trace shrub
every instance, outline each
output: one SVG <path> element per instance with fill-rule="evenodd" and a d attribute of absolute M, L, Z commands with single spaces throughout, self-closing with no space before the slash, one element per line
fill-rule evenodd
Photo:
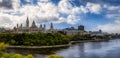
<path fill-rule="evenodd" d="M 62 58 L 64 57 L 54 54 L 53 55 L 49 55 L 45 58 Z"/>
<path fill-rule="evenodd" d="M 6 48 L 8 45 L 2 42 L 1 44 L 0 42 L 0 58 L 35 58 L 30 54 L 26 56 L 24 56 L 20 54 L 9 54 L 5 53 Z"/>

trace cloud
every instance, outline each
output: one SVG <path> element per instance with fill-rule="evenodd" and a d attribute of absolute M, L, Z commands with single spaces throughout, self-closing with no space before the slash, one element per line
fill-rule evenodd
<path fill-rule="evenodd" d="M 61 0 L 63 1 L 60 1 L 58 5 L 59 9 L 60 12 L 66 14 L 70 14 L 72 8 L 73 8 L 71 3 L 70 2 L 66 0 Z"/>
<path fill-rule="evenodd" d="M 120 14 L 119 9 L 120 11 L 120 6 L 111 6 L 107 5 L 105 8 L 107 9 L 106 17 L 112 19 L 110 18 L 115 19 L 119 19 L 120 18 Z"/>
<path fill-rule="evenodd" d="M 32 2 L 34 0 L 26 0 L 26 2 Z"/>
<path fill-rule="evenodd" d="M 51 0 L 37 0 L 40 2 L 49 2 Z"/>
<path fill-rule="evenodd" d="M 0 26 L 3 27 L 7 28 L 11 28 L 15 26 L 17 25 L 15 24 L 19 24 L 23 22 L 24 21 L 25 21 L 23 16 L 15 16 L 7 14 L 0 13 L 1 16 L 0 17 L 1 18 L 0 21 Z"/>
<path fill-rule="evenodd" d="M 106 17 L 110 19 L 116 19 L 114 20 L 119 19 L 120 21 L 120 14 L 118 13 L 108 13 L 110 14 L 106 14 Z"/>
<path fill-rule="evenodd" d="M 102 4 L 115 5 L 119 5 L 120 1 L 120 0 L 78 0 L 79 2 L 86 3 L 88 2 L 93 3 Z"/>
<path fill-rule="evenodd" d="M 78 16 L 78 19 L 77 16 L 73 15 L 69 15 L 67 18 L 67 23 L 72 24 L 74 24 L 80 20 Z"/>
<path fill-rule="evenodd" d="M 116 10 L 120 9 L 120 6 L 111 6 L 109 7 L 108 5 L 108 10 Z"/>
<path fill-rule="evenodd" d="M 111 23 L 103 25 L 100 25 L 96 28 L 99 29 L 100 29 L 104 31 L 104 32 L 113 33 L 120 33 L 120 20 L 116 20 L 115 23 Z"/>
<path fill-rule="evenodd" d="M 80 20 L 80 16 L 76 14 L 81 14 L 81 11 L 79 7 L 75 7 L 67 0 L 61 0 L 58 5 L 58 9 L 59 13 L 62 13 L 63 15 L 67 15 L 67 16 L 63 18 L 64 17 L 60 17 L 60 19 L 58 19 L 62 22 L 65 22 L 69 24 L 75 24 Z M 79 17 L 78 18 L 78 16 L 79 16 Z"/>
<path fill-rule="evenodd" d="M 49 20 L 49 22 L 53 20 L 54 22 L 54 20 L 58 20 L 58 17 L 59 15 L 57 11 L 57 8 L 54 4 L 50 3 L 44 3 L 38 2 L 38 5 L 37 6 L 33 5 L 25 5 L 21 7 L 20 8 L 19 2 L 21 1 L 14 1 L 12 2 L 13 6 L 13 9 L 8 10 L 8 9 L 1 10 L 0 15 L 2 15 L 7 18 L 10 18 L 7 20 L 12 20 L 12 21 L 17 23 L 12 23 L 9 25 L 12 25 L 13 28 L 18 22 L 18 24 L 24 23 L 25 25 L 25 21 L 28 15 L 30 22 L 30 23 L 34 20 L 38 22 L 36 23 L 42 23 L 40 22 L 44 23 L 42 22 L 48 22 Z M 6 25 L 4 24 L 0 24 L 4 26 Z M 3 19 L 5 18 L 1 19 L 0 20 L 5 20 Z M 12 26 L 7 26 L 7 27 L 11 27 Z"/>
<path fill-rule="evenodd" d="M 82 6 L 80 6 L 80 8 L 81 12 L 86 13 L 90 12 L 89 11 L 86 7 Z"/>
<path fill-rule="evenodd" d="M 0 0 L 1 3 L 3 1 L 1 0 Z"/>
<path fill-rule="evenodd" d="M 101 10 L 101 5 L 99 4 L 90 3 L 88 2 L 86 6 L 87 6 L 87 7 L 91 13 L 95 13 L 99 14 Z"/>
<path fill-rule="evenodd" d="M 104 5 L 104 9 L 107 11 L 105 12 L 106 14 L 105 13 L 106 18 L 113 20 L 113 22 L 111 23 L 106 24 L 102 25 L 99 25 L 98 24 L 97 29 L 100 29 L 106 32 L 111 33 L 120 33 L 120 14 L 119 9 L 120 11 L 120 6 L 114 6 L 108 5 Z"/>
<path fill-rule="evenodd" d="M 13 28 L 18 22 L 19 26 L 21 23 L 25 25 L 25 19 L 26 21 L 27 17 L 29 17 L 30 23 L 31 24 L 34 19 L 38 25 L 39 24 L 49 22 L 59 23 L 64 22 L 68 24 L 74 24 L 79 23 L 80 19 L 81 21 L 81 16 L 88 13 L 97 14 L 101 14 L 101 13 L 103 10 L 107 10 L 103 13 L 105 13 L 106 18 L 110 19 L 114 19 L 114 22 L 112 23 L 110 23 L 102 25 L 98 25 L 96 28 L 96 29 L 100 29 L 106 32 L 115 33 L 115 32 L 120 33 L 119 30 L 120 32 L 120 18 L 119 20 L 120 16 L 120 6 L 117 6 L 113 5 L 113 6 L 106 4 L 102 5 L 98 3 L 99 4 L 95 3 L 88 2 L 87 1 L 85 5 L 76 6 L 70 3 L 73 1 L 69 2 L 68 0 L 60 0 L 60 2 L 56 5 L 50 1 L 46 0 L 48 2 L 42 2 L 45 0 L 39 0 L 37 3 L 37 5 L 30 4 L 26 4 L 21 6 L 20 3 L 22 1 L 18 0 L 0 0 L 0 26 L 2 27 L 9 28 Z M 31 2 L 33 0 L 26 0 L 27 2 Z"/>
<path fill-rule="evenodd" d="M 12 7 L 12 1 L 10 0 L 1 0 L 0 3 L 0 8 L 11 9 Z"/>
<path fill-rule="evenodd" d="M 81 19 L 81 15 L 88 13 L 92 13 L 96 14 L 100 13 L 101 7 L 99 4 L 89 3 L 87 3 L 84 7 L 83 5 L 77 6 L 72 5 L 68 0 L 62 0 L 57 4 L 59 5 L 56 5 L 50 1 L 45 0 L 48 2 L 40 2 L 43 0 L 39 0 L 37 3 L 37 5 L 29 4 L 22 5 L 22 6 L 20 5 L 21 1 L 19 0 L 5 0 L 1 2 L 0 3 L 1 4 L 3 5 L 0 7 L 4 7 L 2 8 L 0 8 L 0 16 L 1 14 L 0 18 L 2 17 L 6 17 L 7 18 L 0 19 L 1 20 L 1 23 L 4 19 L 8 18 L 8 21 L 12 21 L 9 23 L 2 24 L 0 23 L 3 26 L 5 26 L 9 28 L 14 28 L 12 27 L 16 26 L 17 23 L 20 24 L 22 23 L 25 24 L 25 21 L 28 16 L 31 24 L 34 19 L 37 23 L 38 24 L 49 22 L 53 22 L 58 23 L 64 22 L 70 24 L 74 24 L 78 23 Z M 5 5 L 1 3 L 6 3 L 9 2 L 8 4 L 10 4 L 10 7 L 9 7 L 6 5 Z M 33 0 L 26 0 L 27 2 L 31 2 Z M 7 8 L 9 9 L 6 9 Z"/>

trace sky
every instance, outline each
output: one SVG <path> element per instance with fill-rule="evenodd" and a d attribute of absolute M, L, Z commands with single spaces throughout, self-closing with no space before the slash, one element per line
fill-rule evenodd
<path fill-rule="evenodd" d="M 112 33 L 120 33 L 120 0 L 0 0 L 0 27 L 8 28 L 12 28 L 18 24 L 23 24 L 25 27 L 25 23 L 28 16 L 30 23 L 31 26 L 32 21 L 35 20 L 37 26 L 39 27 L 40 24 L 46 24 L 46 25 L 48 29 L 52 21 L 55 29 L 60 29 L 72 27 L 72 26 L 76 28 L 80 25 L 84 25 L 85 26 L 85 30 L 90 31 L 95 31 L 100 29 L 105 32 Z"/>

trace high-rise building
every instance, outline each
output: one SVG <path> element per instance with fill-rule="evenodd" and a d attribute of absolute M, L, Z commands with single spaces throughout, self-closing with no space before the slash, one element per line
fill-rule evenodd
<path fill-rule="evenodd" d="M 82 25 L 78 26 L 78 30 L 84 31 L 84 27 L 85 26 Z"/>

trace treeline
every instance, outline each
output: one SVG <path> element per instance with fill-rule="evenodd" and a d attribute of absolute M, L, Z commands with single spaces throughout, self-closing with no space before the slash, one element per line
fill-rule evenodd
<path fill-rule="evenodd" d="M 120 34 L 110 34 L 111 36 L 111 38 L 120 38 Z"/>
<path fill-rule="evenodd" d="M 42 33 L 36 34 L 31 34 L 27 33 L 19 34 L 7 33 L 5 34 L 0 34 L 0 42 L 4 42 L 9 44 L 12 45 L 19 45 L 32 46 L 43 46 L 47 45 L 47 46 L 51 45 L 55 45 L 66 44 L 70 42 L 70 38 L 67 36 L 57 33 L 50 33 L 46 34 Z"/>
<path fill-rule="evenodd" d="M 48 34 L 42 33 L 37 34 L 35 33 L 30 34 L 28 33 L 17 34 L 13 33 L 6 33 L 4 34 L 0 34 L 0 42 L 4 42 L 9 44 L 10 45 L 17 45 L 32 46 L 42 46 L 57 45 L 67 44 L 71 41 L 75 41 L 86 40 L 94 40 L 94 38 L 106 39 L 108 36 L 100 37 L 102 36 L 96 36 L 84 35 L 80 35 L 68 36 L 58 33 L 46 33 Z"/>
<path fill-rule="evenodd" d="M 94 36 L 86 35 L 73 35 L 75 36 L 71 37 L 71 41 L 77 41 L 80 40 L 78 41 L 82 40 L 80 41 L 85 40 L 94 40 Z"/>

